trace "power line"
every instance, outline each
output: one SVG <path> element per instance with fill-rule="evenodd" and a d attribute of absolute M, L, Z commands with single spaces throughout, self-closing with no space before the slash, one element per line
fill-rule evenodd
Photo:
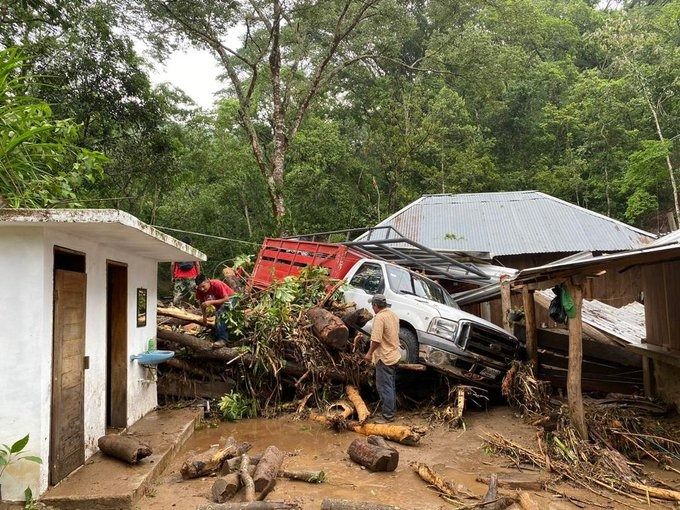
<path fill-rule="evenodd" d="M 242 240 L 224 237 L 218 236 L 197 232 L 178 229 L 163 226 L 155 225 L 150 225 L 155 228 L 177 232 L 182 233 L 195 235 L 227 241 L 259 246 L 260 243 L 251 242 Z"/>

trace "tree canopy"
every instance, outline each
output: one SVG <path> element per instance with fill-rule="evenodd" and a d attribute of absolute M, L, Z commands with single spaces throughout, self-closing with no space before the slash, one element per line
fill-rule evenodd
<path fill-rule="evenodd" d="M 21 96 L 37 98 L 43 121 L 62 128 L 47 130 L 40 142 L 65 147 L 60 159 L 31 155 L 29 169 L 3 175 L 3 183 L 14 179 L 24 194 L 39 193 L 34 205 L 63 206 L 66 192 L 72 202 L 121 207 L 153 223 L 242 241 L 248 244 L 205 238 L 192 239 L 217 261 L 254 248 L 263 236 L 366 226 L 376 223 L 423 194 L 536 189 L 656 232 L 679 218 L 677 175 L 680 154 L 680 0 L 603 3 L 592 0 L 264 0 L 190 2 L 182 0 L 83 0 L 64 2 L 14 0 L 0 8 L 0 44 L 22 58 Z M 132 39 L 142 39 L 159 59 L 177 48 L 193 46 L 211 51 L 225 87 L 212 110 L 201 110 L 172 85 L 152 86 L 148 58 L 137 53 Z M 2 108 L 27 100 L 6 93 Z M 101 175 L 96 171 L 102 159 L 79 160 L 100 153 L 107 156 Z M 238 44 L 228 44 L 232 33 L 241 34 Z"/>

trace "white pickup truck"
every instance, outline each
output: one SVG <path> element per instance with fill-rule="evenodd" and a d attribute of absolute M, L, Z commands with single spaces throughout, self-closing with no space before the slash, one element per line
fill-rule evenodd
<path fill-rule="evenodd" d="M 367 258 L 364 253 L 341 245 L 282 239 L 266 239 L 258 256 L 252 276 L 253 285 L 260 287 L 268 285 L 272 280 L 296 273 L 308 264 L 327 267 L 332 277 L 345 280 L 349 285 L 344 294 L 346 300 L 364 308 L 371 309 L 369 301 L 374 294 L 383 294 L 400 320 L 400 336 L 403 361 L 409 363 L 421 362 L 462 379 L 484 385 L 498 386 L 511 361 L 519 355 L 520 344 L 516 338 L 494 324 L 461 310 L 447 292 L 437 283 L 405 268 L 382 260 Z M 371 322 L 364 329 L 370 330 Z"/>

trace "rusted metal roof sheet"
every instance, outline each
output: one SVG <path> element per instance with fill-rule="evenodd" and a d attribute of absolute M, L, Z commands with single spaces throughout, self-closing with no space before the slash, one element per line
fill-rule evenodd
<path fill-rule="evenodd" d="M 392 226 L 403 235 L 432 249 L 444 251 L 487 253 L 492 257 L 497 256 L 539 253 L 565 253 L 585 251 L 614 252 L 641 248 L 656 239 L 655 235 L 600 214 L 537 191 L 520 191 L 516 192 L 428 195 L 422 197 L 382 222 L 377 226 Z"/>

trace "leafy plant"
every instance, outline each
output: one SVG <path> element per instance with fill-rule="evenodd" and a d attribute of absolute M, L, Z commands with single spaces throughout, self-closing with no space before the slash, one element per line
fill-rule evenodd
<path fill-rule="evenodd" d="M 245 397 L 239 393 L 232 391 L 222 397 L 218 405 L 223 417 L 230 421 L 235 421 L 240 419 L 253 417 L 256 416 L 256 403 L 252 400 Z"/>
<path fill-rule="evenodd" d="M 24 460 L 37 463 L 38 464 L 42 464 L 42 460 L 39 456 L 25 455 L 23 452 L 29 440 L 29 434 L 18 440 L 10 446 L 3 444 L 0 447 L 0 480 L 4 472 L 7 467 L 20 461 Z M 25 499 L 26 501 L 25 508 L 29 510 L 35 508 L 35 504 L 31 490 L 28 486 L 24 492 Z"/>

